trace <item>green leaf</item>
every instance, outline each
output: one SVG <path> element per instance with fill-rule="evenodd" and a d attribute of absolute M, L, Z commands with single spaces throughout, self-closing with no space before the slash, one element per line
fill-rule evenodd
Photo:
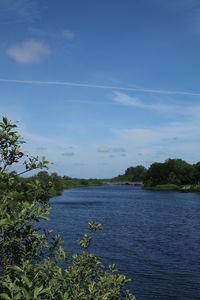
<path fill-rule="evenodd" d="M 19 273 L 22 273 L 23 271 L 21 268 L 15 265 L 14 266 L 10 266 L 9 269 L 13 270 Z"/>
<path fill-rule="evenodd" d="M 3 122 L 6 126 L 8 123 L 8 119 L 7 118 L 3 116 Z"/>
<path fill-rule="evenodd" d="M 0 226 L 7 225 L 8 223 L 8 219 L 4 219 L 0 220 Z"/>
<path fill-rule="evenodd" d="M 43 286 L 41 286 L 36 288 L 35 287 L 34 294 L 34 299 L 37 299 L 38 294 L 39 295 L 43 288 Z"/>
<path fill-rule="evenodd" d="M 49 221 L 49 217 L 42 215 L 44 216 L 40 216 L 40 220 L 41 219 Z"/>
<path fill-rule="evenodd" d="M 26 285 L 30 288 L 32 286 L 32 282 L 24 275 L 23 274 L 22 278 Z"/>
<path fill-rule="evenodd" d="M 69 299 L 69 295 L 68 292 L 65 292 L 63 298 L 63 300 L 68 300 Z"/>
<path fill-rule="evenodd" d="M 5 293 L 1 293 L 0 295 L 1 299 L 7 300 L 11 300 L 11 298 Z"/>

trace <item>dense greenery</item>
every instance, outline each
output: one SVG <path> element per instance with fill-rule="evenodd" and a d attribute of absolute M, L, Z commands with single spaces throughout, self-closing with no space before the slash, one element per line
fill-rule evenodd
<path fill-rule="evenodd" d="M 66 176 L 60 176 L 55 172 L 50 175 L 47 171 L 40 171 L 38 174 L 31 177 L 27 177 L 27 178 L 15 176 L 15 181 L 21 183 L 20 188 L 22 188 L 22 186 L 26 189 L 33 183 L 37 180 L 39 181 L 42 187 L 43 191 L 45 191 L 46 200 L 47 200 L 51 197 L 61 194 L 62 190 L 71 188 L 88 186 L 93 185 L 102 185 L 104 181 L 97 179 L 85 179 L 73 178 Z M 10 174 L 13 175 L 13 172 Z"/>
<path fill-rule="evenodd" d="M 105 180 L 97 179 L 88 179 L 72 178 L 68 177 L 68 179 L 65 175 L 63 178 L 63 188 L 66 189 L 75 187 L 79 187 L 82 186 L 82 187 L 86 186 L 90 186 L 101 185 L 105 184 Z"/>
<path fill-rule="evenodd" d="M 18 192 L 21 192 L 18 200 L 21 201 L 27 200 L 26 201 L 32 202 L 31 190 L 36 181 L 40 183 L 40 190 L 43 195 L 44 196 L 40 195 L 42 201 L 46 201 L 53 196 L 58 195 L 65 189 L 95 185 L 103 185 L 104 181 L 97 179 L 87 179 L 71 178 L 67 176 L 60 176 L 55 172 L 49 175 L 48 171 L 40 171 L 36 175 L 29 177 L 24 177 L 18 176 L 16 172 L 11 172 L 6 175 L 12 178 L 12 187 L 13 191 L 17 192 L 16 195 L 17 198 Z M 3 187 L 4 183 L 0 180 L 0 191 Z M 21 195 L 23 190 L 24 196 Z"/>
<path fill-rule="evenodd" d="M 159 190 L 171 190 L 194 191 L 200 191 L 200 162 L 194 164 L 190 164 L 185 161 L 181 159 L 167 159 L 164 163 L 156 162 L 151 165 L 148 170 L 144 166 L 140 165 L 135 167 L 131 167 L 127 168 L 124 174 L 113 178 L 112 181 L 119 182 L 142 182 L 144 187 Z"/>
<path fill-rule="evenodd" d="M 190 164 L 181 159 L 169 159 L 162 163 L 153 163 L 148 170 L 145 176 L 144 181 L 144 187 L 157 187 L 162 189 L 162 185 L 168 185 L 169 190 L 171 185 L 175 189 L 179 187 L 191 188 L 198 189 L 200 181 L 200 162 L 194 164 Z"/>
<path fill-rule="evenodd" d="M 92 235 L 101 228 L 99 222 L 90 222 L 88 225 L 89 233 L 84 235 L 79 244 L 82 250 L 80 254 L 73 254 L 73 260 L 69 262 L 61 245 L 63 239 L 58 235 L 53 235 L 52 230 L 43 230 L 39 229 L 40 220 L 48 220 L 49 207 L 46 200 L 55 191 L 61 190 L 60 179 L 56 174 L 52 174 L 50 182 L 48 173 L 42 172 L 38 173 L 38 175 L 28 179 L 21 179 L 16 172 L 8 173 L 9 167 L 25 158 L 24 154 L 21 150 L 22 141 L 16 130 L 16 125 L 11 122 L 4 117 L 2 122 L 0 122 L 0 299 L 12 300 L 53 299 L 95 300 L 123 299 L 135 299 L 132 294 L 123 288 L 128 281 L 124 275 L 119 275 L 114 266 L 110 266 L 106 271 L 98 259 L 88 251 Z M 21 174 L 34 169 L 47 168 L 48 163 L 44 157 L 39 162 L 38 158 L 26 157 L 26 161 L 24 161 L 25 169 Z"/>
<path fill-rule="evenodd" d="M 142 182 L 144 179 L 146 172 L 147 171 L 145 167 L 141 165 L 139 165 L 135 167 L 130 167 L 126 169 L 125 173 L 122 175 L 118 175 L 118 176 L 113 178 L 112 180 L 114 181 L 118 181 L 137 182 Z"/>

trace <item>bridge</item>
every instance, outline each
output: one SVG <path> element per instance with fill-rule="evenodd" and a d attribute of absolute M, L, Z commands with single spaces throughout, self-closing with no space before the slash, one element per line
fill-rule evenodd
<path fill-rule="evenodd" d="M 129 185 L 136 186 L 140 186 L 144 183 L 142 182 L 133 182 L 127 181 L 123 181 L 121 182 L 109 182 L 109 184 L 118 185 Z"/>

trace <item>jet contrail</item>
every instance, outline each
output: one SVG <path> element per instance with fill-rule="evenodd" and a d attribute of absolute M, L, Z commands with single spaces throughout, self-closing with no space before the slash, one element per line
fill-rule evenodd
<path fill-rule="evenodd" d="M 26 80 L 8 79 L 4 79 L 0 78 L 0 82 L 3 83 L 9 83 L 28 84 L 49 85 L 57 85 L 68 86 L 81 87 L 90 88 L 107 89 L 118 90 L 127 91 L 131 91 L 145 93 L 151 93 L 164 94 L 175 95 L 196 96 L 200 96 L 200 93 L 196 92 L 197 93 L 184 91 L 165 90 L 149 89 L 143 88 L 123 87 L 104 85 L 98 85 L 85 83 L 81 83 L 65 81 L 48 81 L 30 80 Z"/>

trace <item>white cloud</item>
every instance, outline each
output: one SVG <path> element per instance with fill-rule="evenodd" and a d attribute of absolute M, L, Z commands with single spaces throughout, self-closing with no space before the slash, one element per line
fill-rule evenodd
<path fill-rule="evenodd" d="M 137 107 L 143 107 L 145 106 L 139 98 L 135 97 L 131 97 L 126 94 L 116 91 L 114 93 L 115 95 L 114 100 L 118 103 L 125 105 L 129 105 Z"/>
<path fill-rule="evenodd" d="M 19 63 L 26 64 L 38 62 L 42 61 L 45 58 L 50 54 L 50 50 L 48 46 L 42 42 L 41 41 L 33 40 L 29 40 L 24 42 L 16 44 L 10 47 L 7 52 L 10 57 Z"/>
<path fill-rule="evenodd" d="M 139 98 L 137 97 L 133 97 L 121 92 L 117 91 L 115 91 L 114 94 L 114 101 L 122 105 L 130 106 L 138 108 L 145 109 L 156 110 L 160 112 L 165 112 L 171 110 L 173 110 L 174 111 L 176 107 L 171 105 L 162 104 L 158 103 L 146 103 Z"/>
<path fill-rule="evenodd" d="M 200 142 L 200 134 L 199 129 L 200 125 L 200 121 L 196 120 L 192 122 L 176 122 L 167 124 L 164 126 L 160 126 L 155 128 L 151 128 L 113 129 L 112 131 L 114 134 L 114 140 L 117 140 L 125 145 L 130 154 L 131 148 L 133 154 L 137 152 L 142 153 L 142 156 L 152 160 L 153 161 L 160 159 L 160 155 L 162 158 L 175 157 L 180 157 L 191 161 L 195 161 L 199 160 Z"/>

